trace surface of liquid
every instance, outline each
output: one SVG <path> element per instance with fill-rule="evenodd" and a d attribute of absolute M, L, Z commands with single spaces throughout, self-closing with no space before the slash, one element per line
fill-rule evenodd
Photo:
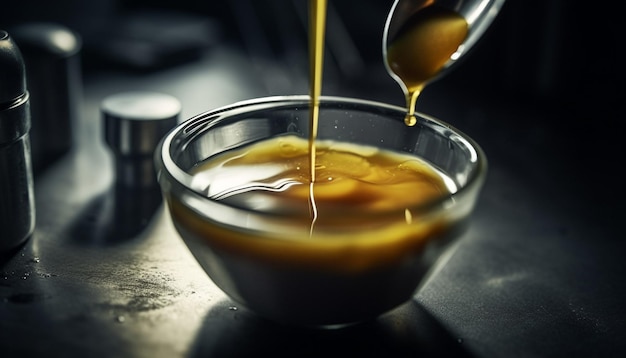
<path fill-rule="evenodd" d="M 386 59 L 388 67 L 405 86 L 407 109 L 408 113 L 404 122 L 408 125 L 415 125 L 416 119 L 414 115 L 416 100 L 428 82 L 435 78 L 449 61 L 451 57 L 465 40 L 468 32 L 468 25 L 464 17 L 454 11 L 435 5 L 430 5 L 419 10 L 412 15 L 392 39 L 388 39 L 386 53 Z"/>
<path fill-rule="evenodd" d="M 315 187 L 315 195 L 319 216 L 314 230 L 310 233 L 308 140 L 293 136 L 285 136 L 270 139 L 216 156 L 196 167 L 193 172 L 194 187 L 201 188 L 208 197 L 233 207 L 245 208 L 261 214 L 261 219 L 251 219 L 243 214 L 233 224 L 240 226 L 230 228 L 218 222 L 221 211 L 207 215 L 216 218 L 215 222 L 200 219 L 175 201 L 171 206 L 173 217 L 201 241 L 211 245 L 274 262 L 288 262 L 294 265 L 310 265 L 320 269 L 353 270 L 395 263 L 418 250 L 444 230 L 448 223 L 439 216 L 425 218 L 415 209 L 455 190 L 452 182 L 428 164 L 416 157 L 364 146 L 330 141 L 317 141 L 317 179 Z M 278 228 L 269 222 L 276 217 L 284 219 Z"/>
<path fill-rule="evenodd" d="M 365 146 L 331 141 L 318 141 L 316 154 L 317 178 L 315 189 L 315 197 L 319 214 L 319 225 L 335 220 L 337 213 L 349 215 L 361 212 L 370 214 L 413 207 L 433 200 L 453 190 L 444 180 L 444 176 L 427 163 L 416 157 Z M 270 139 L 227 153 L 203 163 L 194 170 L 194 187 L 202 188 L 208 197 L 233 203 L 238 206 L 268 213 L 287 213 L 291 218 L 307 222 L 309 218 L 307 202 L 309 193 L 309 158 L 307 140 L 294 136 L 284 136 Z"/>

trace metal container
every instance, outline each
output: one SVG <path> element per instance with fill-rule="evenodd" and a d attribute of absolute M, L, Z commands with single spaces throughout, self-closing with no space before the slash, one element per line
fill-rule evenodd
<path fill-rule="evenodd" d="M 29 132 L 31 124 L 30 119 L 29 96 L 26 84 L 26 70 L 22 56 L 17 46 L 6 31 L 0 29 L 0 253 L 5 253 L 15 249 L 32 235 L 35 224 L 34 193 Z"/>
<path fill-rule="evenodd" d="M 162 93 L 147 91 L 134 91 L 115 94 L 107 97 L 102 101 L 101 109 L 104 125 L 105 140 L 114 155 L 116 185 L 131 188 L 144 187 L 158 187 L 154 166 L 154 151 L 162 137 L 177 124 L 181 110 L 181 103 L 176 97 Z"/>
<path fill-rule="evenodd" d="M 78 34 L 59 24 L 34 22 L 22 24 L 11 29 L 11 36 L 19 47 L 27 70 L 27 85 L 30 96 L 30 107 L 32 127 L 30 134 L 32 149 L 31 155 L 35 179 L 71 149 L 74 139 L 74 126 L 78 116 L 79 104 L 82 88 L 80 53 L 82 42 Z"/>

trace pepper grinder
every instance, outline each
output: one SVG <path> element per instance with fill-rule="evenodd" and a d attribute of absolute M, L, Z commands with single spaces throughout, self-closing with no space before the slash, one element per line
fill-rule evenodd
<path fill-rule="evenodd" d="M 29 131 L 31 126 L 29 95 L 26 84 L 26 70 L 20 50 L 6 31 L 0 29 L 0 253 L 5 253 L 15 249 L 32 235 L 35 225 L 34 192 Z"/>

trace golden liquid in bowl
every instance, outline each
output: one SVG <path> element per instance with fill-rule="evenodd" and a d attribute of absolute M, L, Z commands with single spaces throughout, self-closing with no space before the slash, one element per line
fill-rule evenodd
<path fill-rule="evenodd" d="M 172 201 L 172 215 L 181 225 L 211 246 L 269 262 L 340 272 L 365 271 L 378 267 L 402 264 L 403 260 L 420 252 L 430 240 L 441 236 L 448 225 L 441 215 L 415 217 L 411 209 L 446 195 L 455 190 L 443 174 L 420 159 L 404 154 L 344 143 L 321 142 L 316 139 L 322 81 L 326 0 L 310 0 L 310 83 L 311 108 L 308 140 L 292 137 L 274 138 L 209 160 L 196 168 L 193 175 L 210 183 L 209 197 L 244 207 L 280 215 L 288 214 L 289 222 L 282 232 L 268 232 L 262 225 L 243 229 L 216 223 L 196 215 L 178 201 Z M 387 54 L 387 62 L 406 85 L 411 96 L 417 96 L 425 84 L 440 71 L 467 35 L 467 23 L 460 15 L 440 7 L 428 6 L 417 12 L 391 42 Z M 391 220 L 387 214 L 391 211 L 398 213 Z M 376 213 L 386 213 L 384 218 L 376 218 Z M 407 120 L 406 125 L 416 124 Z"/>
<path fill-rule="evenodd" d="M 429 164 L 414 156 L 359 145 L 328 141 L 318 141 L 316 155 L 316 181 L 312 187 L 318 213 L 315 221 L 312 220 L 309 202 L 310 191 L 308 141 L 294 136 L 283 136 L 267 140 L 216 156 L 201 164 L 193 170 L 194 182 L 203 186 L 208 197 L 232 206 L 241 206 L 270 216 L 274 215 L 287 218 L 284 228 L 270 229 L 260 220 L 248 227 L 237 227 L 200 217 L 179 202 L 170 200 L 172 216 L 179 223 L 210 246 L 257 259 L 327 271 L 345 272 L 366 270 L 397 263 L 421 250 L 431 237 L 441 233 L 446 226 L 441 216 L 425 217 L 411 209 L 448 195 L 454 190 L 452 182 Z"/>
<path fill-rule="evenodd" d="M 202 192 L 212 200 L 203 200 L 194 194 L 185 193 L 180 197 L 167 193 L 170 212 L 176 227 L 198 261 L 216 284 L 230 296 L 263 316 L 285 322 L 309 325 L 330 325 L 352 323 L 376 316 L 409 300 L 451 236 L 449 232 L 468 214 L 464 208 L 449 210 L 445 207 L 427 205 L 457 191 L 454 181 L 418 157 L 357 144 L 318 140 L 317 133 L 322 77 L 326 0 L 310 0 L 311 20 L 310 24 L 311 70 L 309 137 L 279 136 L 222 153 L 201 163 L 191 171 L 194 190 Z M 454 43 L 462 41 L 458 36 L 452 39 L 450 45 L 413 70 L 403 56 L 414 57 L 415 38 L 421 41 L 417 47 L 423 49 L 431 45 L 427 38 L 432 29 L 447 23 L 445 17 L 435 16 L 423 26 L 416 22 L 415 29 L 400 35 L 393 44 L 388 58 L 396 67 L 415 98 L 428 78 L 440 69 Z"/>

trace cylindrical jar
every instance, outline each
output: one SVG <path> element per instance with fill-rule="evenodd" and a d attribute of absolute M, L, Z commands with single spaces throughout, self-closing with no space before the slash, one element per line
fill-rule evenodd
<path fill-rule="evenodd" d="M 31 124 L 30 119 L 29 94 L 26 85 L 26 70 L 22 56 L 17 46 L 6 31 L 0 29 L 0 253 L 8 252 L 16 248 L 23 243 L 32 235 L 35 225 L 34 190 L 29 132 Z"/>

